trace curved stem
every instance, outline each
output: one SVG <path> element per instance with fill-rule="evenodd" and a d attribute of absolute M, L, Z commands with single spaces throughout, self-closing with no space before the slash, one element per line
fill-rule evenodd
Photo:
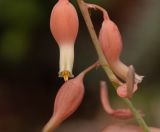
<path fill-rule="evenodd" d="M 96 62 L 81 72 L 80 75 L 84 76 L 84 75 L 95 67 L 99 65 L 99 61 Z"/>
<path fill-rule="evenodd" d="M 103 8 L 99 6 L 100 5 L 86 3 L 86 4 L 88 8 L 92 8 L 97 9 L 103 13 L 103 18 L 105 19 L 109 19 L 109 17 L 107 11 Z"/>
<path fill-rule="evenodd" d="M 88 11 L 88 7 L 87 7 L 85 2 L 82 0 L 77 0 L 79 6 L 82 13 L 83 17 L 85 21 L 91 37 L 99 58 L 100 63 L 106 73 L 109 77 L 109 79 L 113 79 L 112 77 L 116 78 L 117 79 L 113 73 L 110 69 L 106 60 L 100 47 L 99 41 L 95 31 Z M 144 132 L 149 132 L 148 126 L 147 125 L 139 113 L 135 108 L 129 99 L 124 99 L 123 97 L 124 102 L 126 103 L 133 113 L 135 118 L 140 126 L 141 127 L 143 128 Z M 113 84 L 115 88 L 117 88 L 117 84 Z"/>
<path fill-rule="evenodd" d="M 106 113 L 111 114 L 114 112 L 114 111 L 111 106 L 109 100 L 108 92 L 108 88 L 105 81 L 101 81 L 100 84 L 100 93 L 101 103 L 103 107 L 106 112 Z"/>

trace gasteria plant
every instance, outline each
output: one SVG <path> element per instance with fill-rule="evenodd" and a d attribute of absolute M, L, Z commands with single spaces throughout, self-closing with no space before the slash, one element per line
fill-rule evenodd
<path fill-rule="evenodd" d="M 111 107 L 109 102 L 106 83 L 103 80 L 100 84 L 100 92 L 101 102 L 104 109 L 108 114 L 116 118 L 122 119 L 126 119 L 134 117 L 144 132 L 148 132 L 150 131 L 148 127 L 142 117 L 142 114 L 135 109 L 130 100 L 134 93 L 138 88 L 137 84 L 142 82 L 143 76 L 139 76 L 135 71 L 133 66 L 127 66 L 120 61 L 120 56 L 122 49 L 122 39 L 119 31 L 117 26 L 109 17 L 107 11 L 98 5 L 85 3 L 83 0 L 77 0 L 79 6 L 85 21 L 98 55 L 99 63 L 105 71 L 117 92 L 117 93 L 124 101 L 128 105 L 129 109 L 121 109 L 115 110 Z M 54 105 L 54 109 L 53 114 L 51 118 L 48 123 L 44 126 L 43 132 L 52 132 L 67 118 L 77 109 L 81 102 L 84 94 L 83 78 L 85 74 L 99 64 L 97 62 L 82 72 L 75 78 L 67 81 L 69 77 L 73 77 L 72 72 L 73 65 L 74 59 L 74 45 L 78 30 L 79 23 L 77 14 L 75 9 L 68 0 L 59 0 L 52 10 L 50 22 L 50 26 L 52 34 L 57 42 L 59 46 L 60 50 L 60 67 L 59 76 L 64 78 L 65 82 L 60 89 L 57 94 Z M 88 11 L 90 8 L 96 9 L 102 11 L 104 22 L 103 20 L 99 35 L 99 40 L 96 34 Z"/>

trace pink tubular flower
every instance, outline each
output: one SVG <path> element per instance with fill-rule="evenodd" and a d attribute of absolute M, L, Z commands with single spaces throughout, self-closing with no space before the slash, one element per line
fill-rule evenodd
<path fill-rule="evenodd" d="M 52 132 L 67 118 L 77 109 L 81 102 L 83 98 L 84 92 L 84 90 L 83 79 L 86 73 L 88 72 L 98 64 L 96 63 L 95 63 L 82 72 L 75 78 L 68 81 L 63 84 L 58 92 L 58 93 L 55 99 L 54 107 L 54 111 L 52 116 L 48 123 L 45 126 L 43 130 L 43 132 Z"/>
<path fill-rule="evenodd" d="M 59 63 L 60 67 L 59 72 L 59 76 L 64 78 L 65 81 L 67 81 L 69 77 L 73 77 L 72 73 L 74 58 L 74 45 L 78 31 L 79 23 L 77 13 L 75 9 L 71 3 L 67 0 L 59 0 L 55 6 L 54 7 L 51 14 L 50 21 L 50 26 L 51 32 L 58 44 L 60 49 L 60 61 Z"/>
<path fill-rule="evenodd" d="M 122 47 L 122 41 L 120 33 L 118 29 L 118 28 L 114 22 L 113 22 L 108 18 L 104 18 L 101 29 L 99 35 L 99 40 L 103 51 L 106 58 L 107 59 L 110 66 L 114 73 L 119 77 L 125 81 L 127 80 L 128 66 L 127 66 L 121 62 L 119 58 L 121 53 Z M 143 77 L 136 74 L 135 75 L 135 83 L 139 83 L 141 82 Z"/>

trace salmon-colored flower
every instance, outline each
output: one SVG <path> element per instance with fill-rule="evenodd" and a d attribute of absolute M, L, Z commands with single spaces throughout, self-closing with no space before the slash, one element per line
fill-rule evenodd
<path fill-rule="evenodd" d="M 84 90 L 83 79 L 86 73 L 88 72 L 98 64 L 96 63 L 95 63 L 82 72 L 76 77 L 75 78 L 68 81 L 63 84 L 58 92 L 56 97 L 55 100 L 54 107 L 54 111 L 52 116 L 48 123 L 45 126 L 43 130 L 43 132 L 52 132 L 67 118 L 77 109 L 81 102 L 83 98 L 84 92 Z"/>
<path fill-rule="evenodd" d="M 101 81 L 100 84 L 100 95 L 101 101 L 103 108 L 105 111 L 107 113 L 113 117 L 115 118 L 122 119 L 129 119 L 133 118 L 133 114 L 131 110 L 129 109 L 113 109 L 110 104 L 108 92 L 108 89 L 105 81 Z M 143 115 L 144 117 L 144 113 L 141 111 L 139 111 L 142 117 Z"/>
<path fill-rule="evenodd" d="M 73 77 L 72 71 L 73 67 L 74 59 L 74 45 L 78 31 L 79 23 L 77 13 L 73 5 L 67 0 L 59 0 L 55 6 L 54 7 L 51 14 L 50 21 L 50 27 L 52 34 L 57 42 L 59 46 L 60 50 L 60 61 L 59 63 L 60 67 L 59 72 L 59 76 L 64 78 L 65 82 L 69 77 Z"/>
<path fill-rule="evenodd" d="M 122 41 L 120 33 L 118 29 L 118 28 L 114 22 L 113 22 L 108 18 L 104 18 L 101 29 L 99 35 L 99 39 L 102 49 L 107 60 L 111 68 L 116 75 L 125 81 L 127 80 L 128 66 L 127 66 L 120 61 L 120 57 L 119 59 L 122 49 Z M 143 76 L 139 76 L 138 74 L 135 74 L 135 83 L 140 83 L 142 80 Z"/>
<path fill-rule="evenodd" d="M 107 113 L 113 117 L 121 119 L 129 119 L 133 117 L 133 116 L 132 112 L 128 109 L 116 109 L 116 110 L 112 108 L 109 101 L 108 92 L 107 88 L 106 83 L 105 81 L 101 81 L 100 84 L 100 92 L 101 102 L 104 109 Z"/>

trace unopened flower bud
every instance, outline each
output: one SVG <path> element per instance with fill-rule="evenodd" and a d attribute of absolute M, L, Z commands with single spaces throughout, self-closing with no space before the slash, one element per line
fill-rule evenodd
<path fill-rule="evenodd" d="M 133 116 L 132 112 L 128 109 L 116 109 L 116 110 L 112 108 L 109 101 L 108 92 L 107 86 L 105 81 L 101 81 L 100 84 L 100 92 L 101 102 L 104 109 L 107 113 L 113 117 L 120 119 L 129 119 L 133 117 Z"/>
<path fill-rule="evenodd" d="M 67 118 L 77 109 L 81 102 L 83 98 L 84 94 L 84 90 L 83 79 L 86 73 L 90 71 L 92 69 L 98 64 L 96 63 L 95 63 L 79 74 L 77 77 L 66 82 L 62 85 L 56 96 L 54 106 L 54 111 L 52 116 L 48 123 L 45 126 L 43 130 L 43 132 L 52 132 Z"/>
<path fill-rule="evenodd" d="M 73 5 L 67 0 L 59 0 L 55 6 L 54 7 L 51 14 L 50 21 L 50 26 L 51 32 L 58 44 L 60 49 L 60 57 L 59 66 L 60 64 L 59 72 L 59 76 L 64 78 L 65 81 L 67 81 L 69 77 L 73 77 L 72 71 L 73 67 L 74 59 L 74 44 L 77 36 L 79 24 L 77 13 Z"/>
<path fill-rule="evenodd" d="M 99 35 L 99 39 L 101 46 L 101 47 L 108 62 L 111 68 L 116 75 L 125 81 L 126 81 L 127 77 L 128 70 L 128 66 L 127 66 L 121 62 L 119 58 L 121 53 L 122 47 L 122 41 L 120 33 L 118 29 L 118 28 L 114 22 L 113 22 L 108 18 L 109 19 L 104 19 Z M 143 76 L 138 76 L 140 75 L 135 74 L 135 81 L 136 83 L 140 83 L 142 80 Z"/>

